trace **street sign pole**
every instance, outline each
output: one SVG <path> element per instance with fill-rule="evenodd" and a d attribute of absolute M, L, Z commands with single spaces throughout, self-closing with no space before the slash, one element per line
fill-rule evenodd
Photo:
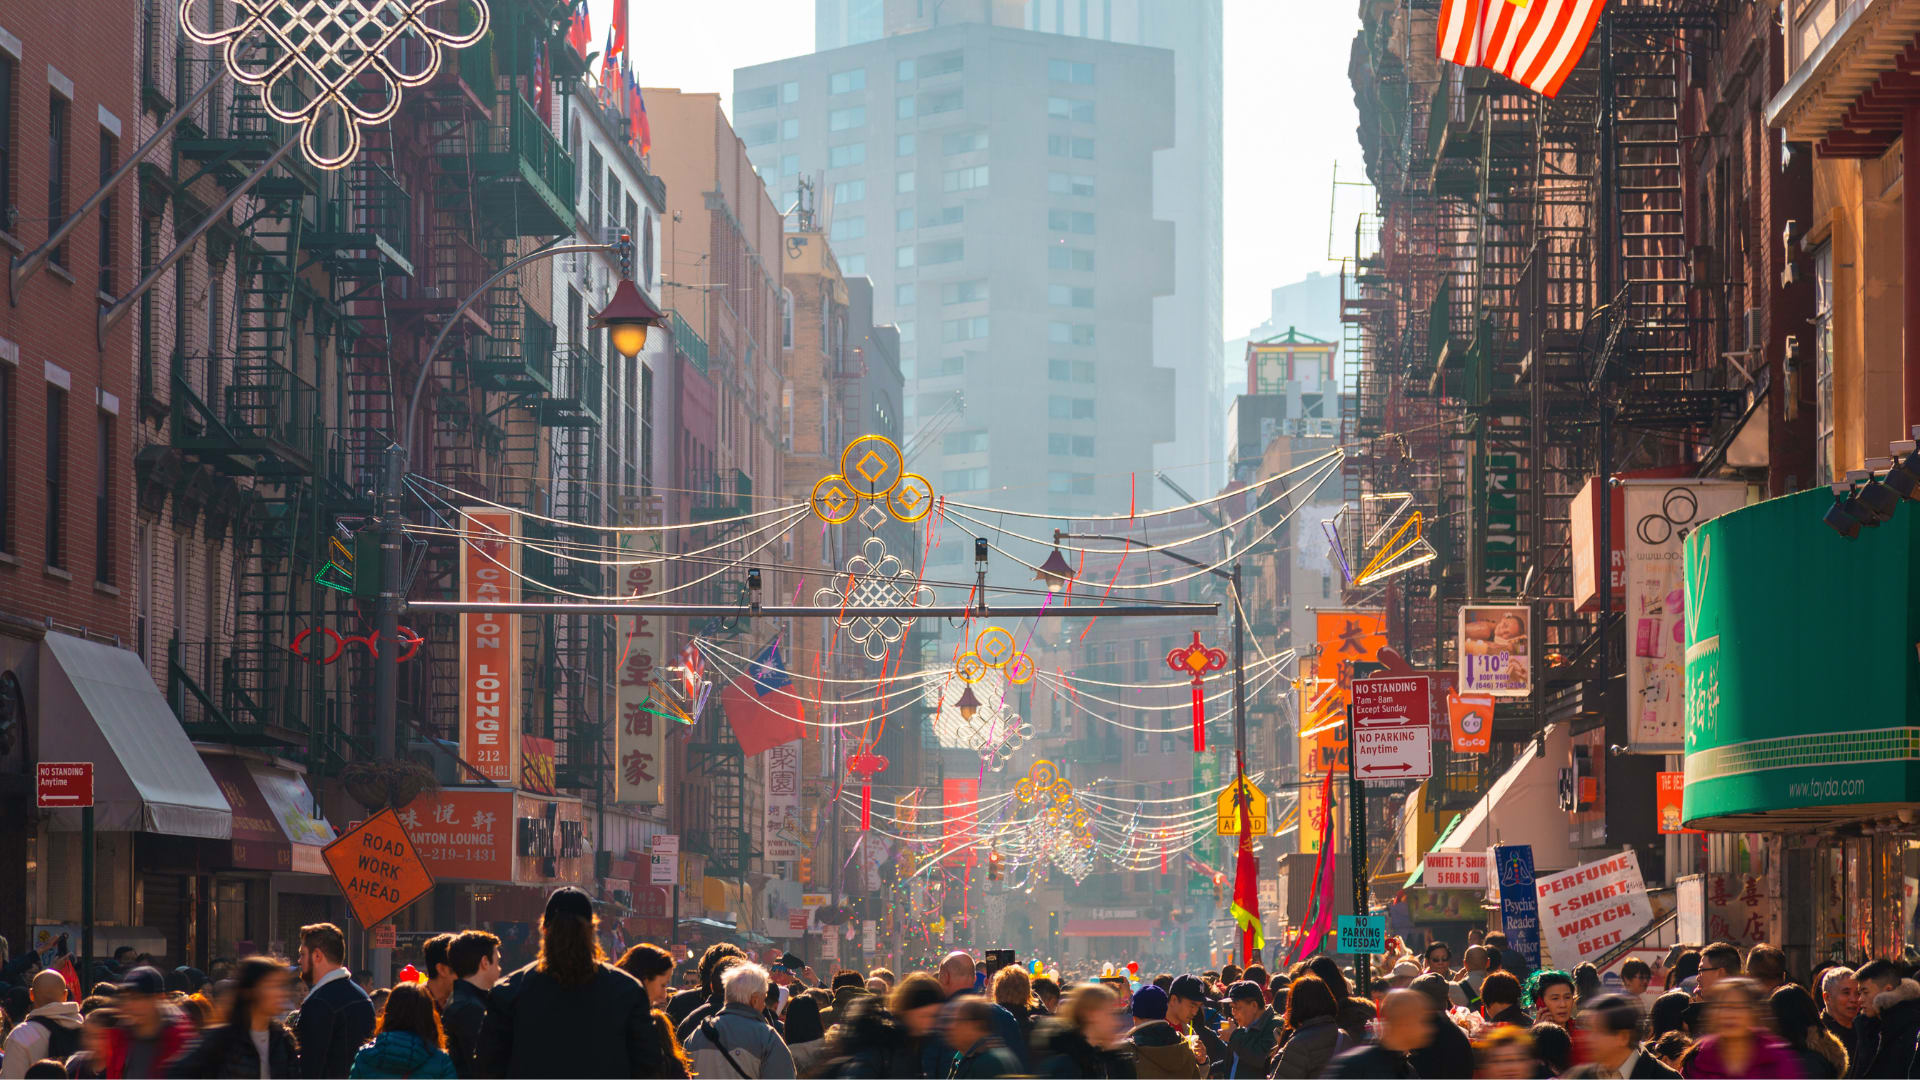
<path fill-rule="evenodd" d="M 1350 851 L 1354 914 L 1362 917 L 1371 913 L 1367 870 L 1368 856 L 1367 820 L 1365 810 L 1365 782 L 1361 779 L 1355 755 L 1349 752 Z M 1354 969 L 1359 996 L 1371 997 L 1370 955 L 1356 955 Z M 1353 708 L 1350 703 L 1346 709 L 1350 746 L 1354 745 Z"/>
<path fill-rule="evenodd" d="M 79 978 L 83 988 L 90 986 L 91 966 L 94 953 L 95 907 L 95 813 L 91 798 L 81 811 L 82 879 L 81 917 L 82 921 L 82 933 Z"/>

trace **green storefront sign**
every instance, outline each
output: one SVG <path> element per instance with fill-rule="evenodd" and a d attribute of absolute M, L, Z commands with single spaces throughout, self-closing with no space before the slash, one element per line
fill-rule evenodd
<path fill-rule="evenodd" d="M 1689 535 L 1685 543 L 1686 779 L 1682 817 L 1697 827 L 1744 828 L 1735 816 L 1787 812 L 1808 822 L 1868 815 L 1873 804 L 1909 803 L 1920 799 L 1920 727 L 1908 726 L 1920 719 L 1920 572 L 1920 507 L 1902 504 L 1892 521 L 1845 541 L 1821 521 L 1833 497 L 1823 489 L 1763 502 L 1711 520 Z"/>

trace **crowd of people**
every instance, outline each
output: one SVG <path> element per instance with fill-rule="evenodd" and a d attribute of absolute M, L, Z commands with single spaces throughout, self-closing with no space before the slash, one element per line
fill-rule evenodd
<path fill-rule="evenodd" d="M 964 950 L 947 955 L 929 972 L 833 970 L 825 979 L 791 953 L 765 967 L 730 943 L 707 947 L 689 973 L 695 986 L 672 987 L 679 966 L 665 948 L 641 943 L 614 959 L 603 953 L 591 900 L 577 888 L 552 893 L 540 923 L 538 959 L 514 972 L 502 972 L 500 939 L 482 930 L 438 935 L 424 943 L 418 977 L 369 993 L 345 966 L 345 938 L 334 924 L 304 926 L 293 961 L 251 956 L 209 974 L 129 963 L 76 1002 L 71 967 L 38 969 L 0 999 L 0 1077 L 470 1077 L 967 1078 L 1020 1076 L 1181 1078 L 1326 1077 L 1867 1078 L 1919 1076 L 1920 981 L 1895 960 L 1825 966 L 1796 981 L 1778 947 L 1678 949 L 1655 986 L 1653 967 L 1634 959 L 1604 978 L 1590 965 L 1518 976 L 1501 934 L 1466 948 L 1458 971 L 1447 943 L 1388 958 L 1376 995 L 1363 994 L 1337 959 L 1321 954 L 1272 973 L 1260 965 L 1174 975 L 1107 971 L 1087 979 L 1058 978 L 1011 964 L 988 971 Z"/>

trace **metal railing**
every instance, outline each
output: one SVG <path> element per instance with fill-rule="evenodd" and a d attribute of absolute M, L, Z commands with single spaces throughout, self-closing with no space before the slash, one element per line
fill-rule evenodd
<path fill-rule="evenodd" d="M 708 345 L 705 339 L 684 320 L 677 310 L 669 310 L 670 322 L 675 348 L 682 355 L 703 375 L 708 374 L 710 361 Z"/>

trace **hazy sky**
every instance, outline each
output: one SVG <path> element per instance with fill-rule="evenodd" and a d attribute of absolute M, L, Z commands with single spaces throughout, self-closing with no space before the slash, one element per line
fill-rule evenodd
<path fill-rule="evenodd" d="M 1309 271 L 1338 269 L 1327 261 L 1330 201 L 1336 160 L 1343 178 L 1361 180 L 1361 158 L 1355 134 L 1357 119 L 1345 71 L 1358 23 L 1355 0 L 1224 0 L 1225 20 L 1225 296 L 1224 331 L 1237 338 L 1267 317 L 1269 289 L 1303 278 Z M 813 0 L 629 0 L 636 73 L 643 84 L 731 94 L 733 69 L 812 51 Z M 1355 215 L 1368 201 L 1361 189 L 1345 188 L 1336 217 L 1336 253 L 1350 253 Z M 602 47 L 614 0 L 591 0 L 597 50 Z"/>

